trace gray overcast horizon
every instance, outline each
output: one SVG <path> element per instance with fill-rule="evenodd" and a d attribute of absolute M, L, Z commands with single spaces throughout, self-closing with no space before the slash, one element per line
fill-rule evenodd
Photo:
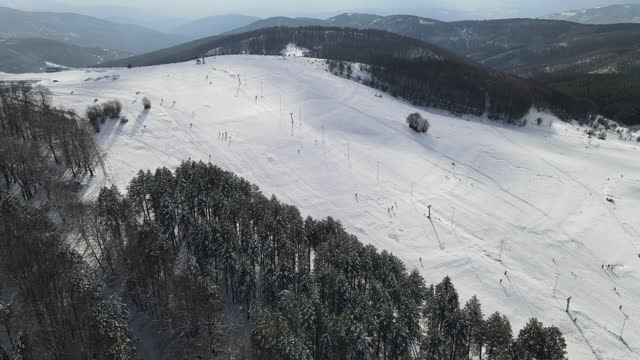
<path fill-rule="evenodd" d="M 385 15 L 400 13 L 428 16 L 445 20 L 459 20 L 464 17 L 481 19 L 515 17 L 533 17 L 545 15 L 560 11 L 610 5 L 622 3 L 629 4 L 640 4 L 640 0 L 504 0 L 325 0 L 319 1 L 281 0 L 277 1 L 255 0 L 222 1 L 192 0 L 11 0 L 0 0 L 0 5 L 25 10 L 48 11 L 68 11 L 96 15 L 102 13 L 106 16 L 125 16 L 129 17 L 154 16 L 193 18 L 225 14 L 240 14 L 264 17 L 280 15 L 285 16 L 310 16 L 327 17 L 340 13 L 353 11 L 370 12 Z"/>

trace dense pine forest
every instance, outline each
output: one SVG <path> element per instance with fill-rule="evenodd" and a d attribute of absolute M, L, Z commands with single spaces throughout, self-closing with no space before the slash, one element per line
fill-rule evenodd
<path fill-rule="evenodd" d="M 552 88 L 575 97 L 581 98 L 591 103 L 594 112 L 628 126 L 640 125 L 640 91 L 640 76 L 619 74 L 564 74 L 560 75 L 548 75 L 540 77 L 539 80 Z"/>
<path fill-rule="evenodd" d="M 0 168 L 3 174 L 0 184 L 0 359 L 145 359 L 142 343 L 150 337 L 171 340 L 174 359 L 470 359 L 564 359 L 566 344 L 559 330 L 532 319 L 519 331 L 512 329 L 508 319 L 499 313 L 485 314 L 478 298 L 460 299 L 451 279 L 444 274 L 442 282 L 428 286 L 417 270 L 409 269 L 395 255 L 364 244 L 344 229 L 338 220 L 305 218 L 297 208 L 261 194 L 257 186 L 209 163 L 187 161 L 173 171 L 166 168 L 140 171 L 125 190 L 114 186 L 102 188 L 94 202 L 78 202 L 79 182 L 91 176 L 101 161 L 93 139 L 96 122 L 51 105 L 50 93 L 45 88 L 20 85 L 0 88 Z M 142 313 L 155 326 L 152 334 L 133 331 L 131 316 Z M 110 110 L 97 123 L 114 120 Z"/>

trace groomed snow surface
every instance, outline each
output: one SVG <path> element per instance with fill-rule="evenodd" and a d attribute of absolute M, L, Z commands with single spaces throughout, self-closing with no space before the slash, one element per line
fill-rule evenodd
<path fill-rule="evenodd" d="M 304 58 L 247 56 L 226 56 L 208 59 L 205 66 L 188 63 L 131 69 L 79 70 L 53 74 L 0 75 L 0 79 L 39 79 L 55 93 L 55 102 L 81 112 L 95 100 L 120 99 L 130 122 L 108 121 L 99 135 L 100 150 L 104 153 L 106 174 L 99 175 L 88 184 L 86 198 L 94 197 L 101 186 L 115 183 L 123 190 L 139 169 L 173 168 L 186 159 L 208 161 L 258 184 L 265 194 L 275 193 L 281 200 L 298 206 L 305 216 L 337 218 L 362 241 L 393 252 L 410 268 L 418 268 L 428 283 L 435 283 L 450 274 L 463 302 L 477 293 L 487 316 L 498 309 L 511 319 L 515 335 L 531 316 L 558 327 L 566 335 L 569 359 L 640 359 L 640 143 L 588 139 L 576 126 L 556 121 L 544 114 L 544 126 L 511 127 L 476 118 L 462 119 L 441 112 L 417 108 L 367 87 L 329 74 L 321 62 Z M 428 134 L 418 134 L 406 127 L 405 117 L 418 111 L 432 123 Z M 142 111 L 141 97 L 148 96 L 154 104 L 148 113 Z M 629 316 L 621 341 L 619 335 L 625 314 Z M 84 81 L 117 74 L 116 80 Z M 565 312 L 566 300 L 571 295 L 571 314 Z M 425 215 L 432 204 L 432 223 Z M 242 83 L 238 92 L 238 73 Z"/>

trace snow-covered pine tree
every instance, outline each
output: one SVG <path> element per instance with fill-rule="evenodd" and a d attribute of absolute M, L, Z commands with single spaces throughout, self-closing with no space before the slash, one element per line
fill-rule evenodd
<path fill-rule="evenodd" d="M 565 359 L 566 350 L 566 343 L 558 328 L 554 326 L 550 327 L 544 327 L 542 323 L 535 318 L 531 318 L 527 324 L 519 332 L 518 337 L 514 343 L 514 352 L 517 359 L 526 360 L 546 359 L 547 360 L 561 360 Z"/>
<path fill-rule="evenodd" d="M 482 337 L 483 315 L 480 302 L 474 294 L 467 302 L 463 310 L 467 331 L 466 335 L 467 339 L 467 350 L 466 348 L 467 357 L 470 357 L 472 350 L 479 354 L 482 350 L 483 344 L 484 342 Z"/>
<path fill-rule="evenodd" d="M 511 325 L 506 317 L 498 312 L 495 312 L 486 320 L 483 329 L 487 359 L 511 359 L 512 332 Z"/>

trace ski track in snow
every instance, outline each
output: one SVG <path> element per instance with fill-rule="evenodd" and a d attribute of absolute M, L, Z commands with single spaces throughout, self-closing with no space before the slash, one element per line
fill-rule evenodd
<path fill-rule="evenodd" d="M 82 112 L 96 98 L 102 101 L 115 98 L 122 101 L 128 124 L 109 120 L 97 137 L 102 160 L 82 197 L 95 199 L 101 186 L 118 185 L 123 191 L 137 171 L 166 166 L 172 169 L 187 159 L 210 161 L 257 184 L 267 196 L 272 194 L 300 208 L 304 216 L 334 217 L 359 239 L 400 256 L 409 269 L 418 268 L 429 285 L 450 274 L 464 302 L 475 293 L 480 297 L 486 315 L 498 310 L 510 317 L 515 334 L 533 315 L 548 325 L 557 325 L 566 336 L 569 359 L 640 359 L 640 148 L 632 142 L 590 140 L 574 125 L 561 122 L 551 116 L 532 111 L 529 123 L 541 116 L 550 127 L 512 127 L 479 118 L 459 118 L 437 110 L 415 108 L 378 91 L 329 74 L 322 63 L 307 58 L 246 56 L 224 56 L 207 59 L 206 65 L 187 63 L 132 69 L 77 70 L 51 74 L 0 74 L 0 80 L 38 79 L 54 92 L 56 103 Z M 415 134 L 403 121 L 409 113 L 418 111 L 432 124 L 428 134 Z M 143 113 L 140 100 L 145 95 L 153 101 L 151 111 Z M 84 81 L 99 75 L 120 75 L 113 81 Z M 622 339 L 618 338 L 623 319 L 619 304 L 629 316 Z M 564 310 L 568 296 L 572 296 L 570 317 Z M 433 205 L 431 222 L 425 216 L 428 205 Z M 558 282 L 555 298 L 552 294 L 557 272 Z M 220 139 L 219 132 L 228 133 L 228 139 Z M 606 201 L 607 196 L 615 199 L 615 205 Z M 290 112 L 294 118 L 292 135 Z M 242 82 L 237 96 L 239 75 Z"/>

